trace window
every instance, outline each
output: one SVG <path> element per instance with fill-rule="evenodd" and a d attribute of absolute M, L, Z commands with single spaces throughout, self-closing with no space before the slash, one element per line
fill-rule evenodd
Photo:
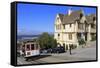
<path fill-rule="evenodd" d="M 91 24 L 91 28 L 95 28 L 95 24 L 93 24 L 95 23 Z"/>
<path fill-rule="evenodd" d="M 84 29 L 84 24 L 80 23 L 78 25 L 79 30 L 80 29 Z"/>
<path fill-rule="evenodd" d="M 31 50 L 30 49 L 30 45 L 27 45 L 26 48 L 27 51 Z"/>
<path fill-rule="evenodd" d="M 59 23 L 59 29 L 61 29 L 61 25 Z"/>
<path fill-rule="evenodd" d="M 57 31 L 58 30 L 61 29 L 61 25 L 59 24 L 57 25 L 56 26 Z"/>
<path fill-rule="evenodd" d="M 65 29 L 65 23 L 63 26 L 63 29 Z"/>
<path fill-rule="evenodd" d="M 69 40 L 72 40 L 72 34 L 69 34 Z"/>
<path fill-rule="evenodd" d="M 60 35 L 59 33 L 58 36 L 58 40 L 60 36 Z"/>
<path fill-rule="evenodd" d="M 58 29 L 60 29 L 60 25 L 58 25 Z"/>
<path fill-rule="evenodd" d="M 32 53 L 28 52 L 27 51 L 27 55 L 30 55 Z"/>
<path fill-rule="evenodd" d="M 72 27 L 72 24 L 68 25 L 71 27 Z"/>
<path fill-rule="evenodd" d="M 58 34 L 58 38 L 60 35 L 61 34 Z"/>
<path fill-rule="evenodd" d="M 34 44 L 31 44 L 31 50 L 34 50 Z"/>
<path fill-rule="evenodd" d="M 81 33 L 77 33 L 77 38 L 80 39 L 81 37 Z"/>
<path fill-rule="evenodd" d="M 62 24 L 59 25 L 60 27 L 59 29 L 61 29 L 61 25 Z"/>

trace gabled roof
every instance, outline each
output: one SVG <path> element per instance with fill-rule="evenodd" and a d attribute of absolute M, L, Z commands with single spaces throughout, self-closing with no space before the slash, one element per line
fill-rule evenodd
<path fill-rule="evenodd" d="M 72 23 L 76 20 L 80 18 L 80 14 L 82 14 L 82 10 L 77 10 L 79 11 L 74 11 L 69 15 L 65 15 L 63 19 L 63 24 Z"/>
<path fill-rule="evenodd" d="M 96 19 L 96 15 L 94 14 L 90 14 L 92 15 L 87 15 L 86 18 L 86 20 L 88 24 L 93 23 L 93 18 L 95 17 Z"/>
<path fill-rule="evenodd" d="M 70 15 L 66 14 L 67 15 L 62 14 L 58 14 L 60 18 L 61 22 L 62 20 L 62 24 L 64 24 L 75 23 L 76 20 L 80 20 L 80 14 L 83 14 L 84 15 L 82 10 L 78 10 L 76 11 L 72 11 L 72 13 Z M 85 16 L 88 24 L 93 23 L 93 17 L 97 17 L 96 16 L 95 14 L 93 14 Z"/>
<path fill-rule="evenodd" d="M 58 14 L 60 18 L 60 19 L 63 23 L 63 20 L 64 14 Z"/>

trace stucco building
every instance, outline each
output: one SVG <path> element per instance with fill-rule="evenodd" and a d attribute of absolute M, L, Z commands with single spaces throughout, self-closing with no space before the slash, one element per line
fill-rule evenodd
<path fill-rule="evenodd" d="M 76 46 L 78 47 L 79 45 L 79 41 L 78 43 L 79 39 L 84 39 L 85 42 L 89 42 L 90 41 L 95 37 L 96 37 L 96 14 L 92 14 L 90 13 L 89 15 L 85 15 L 83 10 L 71 11 L 73 10 L 68 10 L 68 13 L 64 14 L 66 15 L 62 14 L 57 14 L 55 21 L 55 25 L 53 26 L 55 26 L 55 30 L 54 37 L 57 41 L 58 45 L 59 43 L 58 47 L 60 45 L 65 47 L 65 49 L 69 49 L 70 44 L 71 45 Z"/>

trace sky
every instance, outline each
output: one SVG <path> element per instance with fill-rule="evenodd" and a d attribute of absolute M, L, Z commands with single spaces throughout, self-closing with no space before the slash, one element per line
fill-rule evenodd
<path fill-rule="evenodd" d="M 86 7 L 82 7 L 68 6 L 54 5 L 49 5 L 37 4 L 39 5 L 35 4 L 28 4 L 18 3 L 17 8 L 17 31 L 19 32 L 16 32 L 20 35 L 21 33 L 21 35 L 25 34 L 23 35 L 29 34 L 27 35 L 34 34 L 39 34 L 43 32 L 47 32 L 52 33 L 54 32 L 54 26 L 56 15 L 59 13 L 63 14 L 67 14 L 69 9 L 71 8 L 72 11 L 80 10 L 81 9 L 83 10 L 85 15 L 91 14 L 95 14 L 96 12 L 96 8 Z"/>

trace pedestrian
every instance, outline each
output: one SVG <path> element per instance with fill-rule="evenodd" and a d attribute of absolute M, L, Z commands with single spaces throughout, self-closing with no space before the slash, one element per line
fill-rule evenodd
<path fill-rule="evenodd" d="M 72 53 L 71 52 L 72 46 L 73 45 L 69 45 L 69 50 L 71 56 Z"/>

